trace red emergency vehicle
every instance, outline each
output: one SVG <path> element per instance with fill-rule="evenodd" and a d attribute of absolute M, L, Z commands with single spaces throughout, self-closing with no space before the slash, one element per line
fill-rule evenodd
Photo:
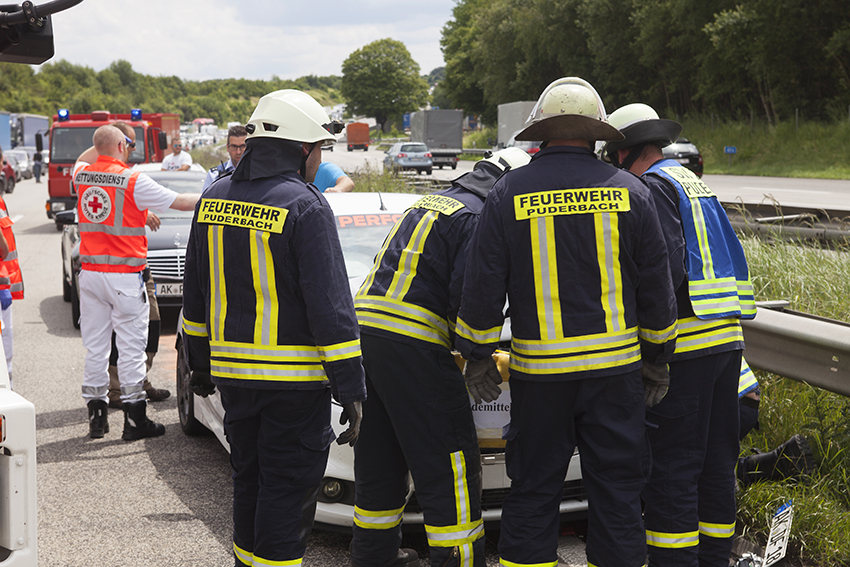
<path fill-rule="evenodd" d="M 161 162 L 173 138 L 179 138 L 179 115 L 166 113 L 144 114 L 137 110 L 130 114 L 113 114 L 106 111 L 96 111 L 89 114 L 71 114 L 61 109 L 58 114 L 54 115 L 50 133 L 50 149 L 48 189 L 49 197 L 46 203 L 47 218 L 53 218 L 55 213 L 75 208 L 77 199 L 71 188 L 71 173 L 75 162 L 82 152 L 92 146 L 92 137 L 98 127 L 119 121 L 125 122 L 135 129 L 136 137 L 136 147 L 128 161 L 130 165 L 138 163 Z"/>

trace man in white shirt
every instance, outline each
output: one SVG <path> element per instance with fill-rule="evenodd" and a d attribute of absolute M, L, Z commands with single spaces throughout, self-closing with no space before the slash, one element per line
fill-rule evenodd
<path fill-rule="evenodd" d="M 193 162 L 192 157 L 188 152 L 184 152 L 182 142 L 178 137 L 172 140 L 172 153 L 163 159 L 161 169 L 164 171 L 188 171 Z"/>

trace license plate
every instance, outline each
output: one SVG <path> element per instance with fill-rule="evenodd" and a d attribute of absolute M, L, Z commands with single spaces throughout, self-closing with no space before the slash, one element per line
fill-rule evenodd
<path fill-rule="evenodd" d="M 690 163 L 690 158 L 676 158 L 676 160 L 678 163 L 686 165 Z"/>
<path fill-rule="evenodd" d="M 417 158 L 413 157 L 415 158 L 409 158 L 410 161 L 414 162 L 418 162 L 423 161 L 423 158 Z"/>
<path fill-rule="evenodd" d="M 156 286 L 156 296 L 182 296 L 183 292 L 183 283 L 157 283 Z"/>

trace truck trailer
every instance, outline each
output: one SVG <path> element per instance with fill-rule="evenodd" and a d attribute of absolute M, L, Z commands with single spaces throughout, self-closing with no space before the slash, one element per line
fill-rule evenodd
<path fill-rule="evenodd" d="M 411 141 L 425 143 L 432 155 L 433 165 L 441 169 L 445 166 L 449 166 L 453 169 L 457 168 L 458 156 L 462 153 L 463 133 L 463 110 L 425 110 L 411 113 Z"/>
<path fill-rule="evenodd" d="M 35 138 L 38 133 L 47 134 L 49 127 L 49 119 L 47 116 L 22 113 L 14 113 L 10 115 L 11 121 L 11 125 L 12 147 L 23 146 L 32 147 L 36 146 Z"/>
<path fill-rule="evenodd" d="M 503 148 L 513 134 L 523 127 L 537 101 L 517 101 L 498 105 L 498 147 Z"/>
<path fill-rule="evenodd" d="M 77 198 L 72 186 L 71 177 L 73 166 L 79 156 L 92 145 L 93 134 L 98 127 L 120 121 L 127 123 L 136 131 L 136 147 L 128 159 L 128 164 L 161 162 L 172 140 L 179 137 L 180 122 L 177 114 L 156 113 L 143 115 L 140 111 L 129 114 L 113 114 L 106 111 L 96 111 L 89 114 L 71 114 L 64 112 L 53 116 L 53 123 L 50 129 L 50 151 L 48 189 L 49 197 L 46 203 L 46 211 L 48 218 L 54 218 L 55 213 L 76 208 Z M 63 225 L 57 223 L 57 229 L 61 230 Z"/>
<path fill-rule="evenodd" d="M 370 128 L 368 124 L 364 123 L 353 122 L 346 125 L 347 151 L 352 151 L 355 149 L 363 149 L 364 151 L 368 151 L 370 140 Z"/>

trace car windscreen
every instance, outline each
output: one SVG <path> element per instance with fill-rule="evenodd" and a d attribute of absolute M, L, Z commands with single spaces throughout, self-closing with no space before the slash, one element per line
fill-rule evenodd
<path fill-rule="evenodd" d="M 423 153 L 428 151 L 427 146 L 423 144 L 407 144 L 402 146 L 400 151 L 405 152 L 411 152 L 415 153 L 416 152 Z"/>
<path fill-rule="evenodd" d="M 348 275 L 350 279 L 365 277 L 373 266 L 375 258 L 390 230 L 401 217 L 402 213 L 390 214 L 362 214 L 340 215 L 336 217 L 338 232 Z"/>
<path fill-rule="evenodd" d="M 55 128 L 52 135 L 50 151 L 50 161 L 58 163 L 74 163 L 82 153 L 93 145 L 92 139 L 97 127 L 91 127 Z M 133 129 L 136 134 L 136 147 L 131 154 L 128 163 L 144 163 L 144 132 L 140 126 Z"/>

